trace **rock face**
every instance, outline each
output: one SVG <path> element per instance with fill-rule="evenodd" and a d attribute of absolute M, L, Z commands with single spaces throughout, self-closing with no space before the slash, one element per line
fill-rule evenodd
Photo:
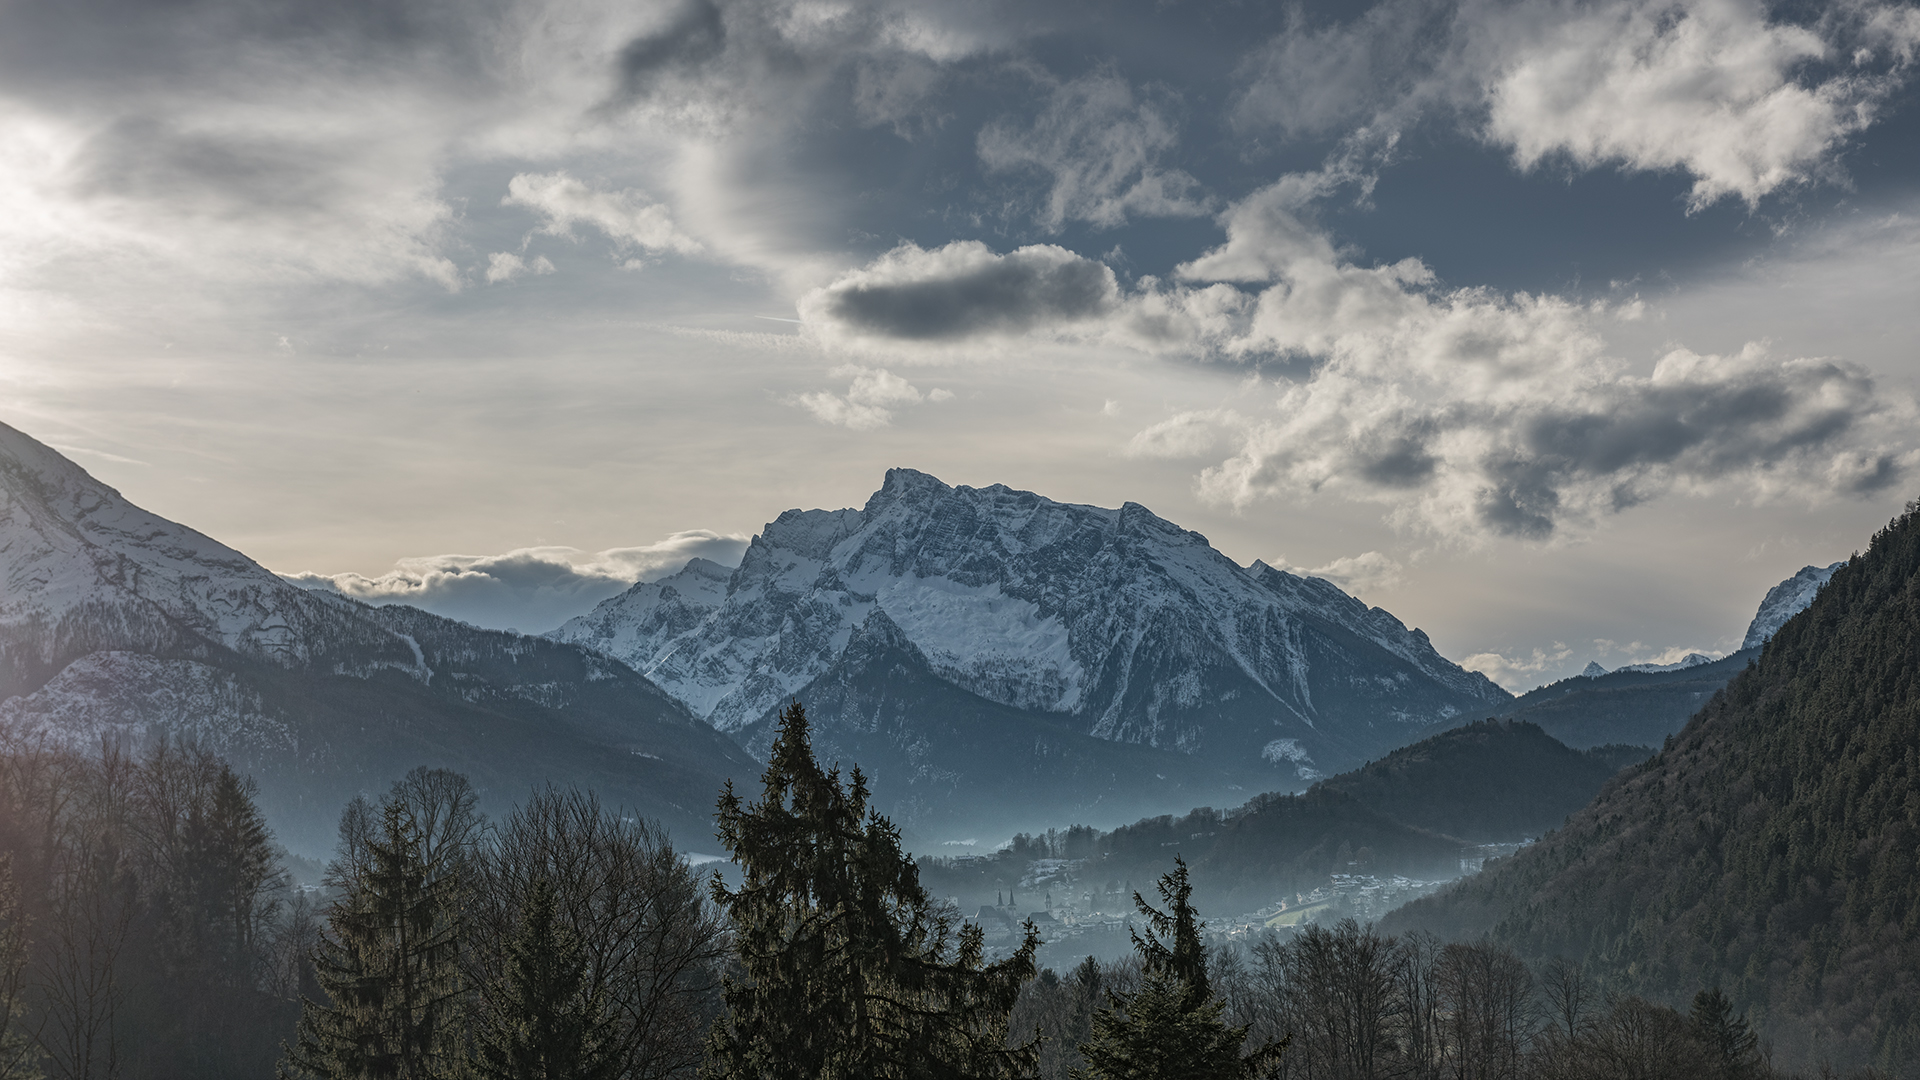
<path fill-rule="evenodd" d="M 1097 740 L 1159 750 L 1233 769 L 1278 787 L 1352 764 L 1426 735 L 1431 725 L 1504 705 L 1511 695 L 1438 655 L 1423 633 L 1321 581 L 1257 564 L 1242 568 L 1191 533 L 1130 502 L 1117 509 L 1068 504 L 1004 487 L 951 487 L 924 473 L 895 468 L 862 509 L 789 511 L 765 527 L 734 571 L 697 559 L 679 574 L 635 587 L 549 635 L 606 652 L 644 674 L 722 731 L 749 733 L 790 698 L 831 682 L 840 701 L 849 695 L 848 649 L 858 637 L 907 643 L 932 676 L 973 697 Z"/>
<path fill-rule="evenodd" d="M 1741 646 L 1742 650 L 1758 648 L 1774 635 L 1786 621 L 1810 605 L 1819 591 L 1846 562 L 1842 560 L 1825 567 L 1807 566 L 1768 591 L 1748 628 Z"/>
<path fill-rule="evenodd" d="M 416 764 L 453 767 L 469 773 L 489 807 L 497 810 L 547 781 L 595 786 L 605 798 L 661 820 L 694 849 L 710 841 L 710 809 L 721 782 L 757 771 L 752 759 L 634 671 L 595 653 L 542 639 L 482 630 L 406 607 L 372 608 L 342 597 L 300 590 L 231 548 L 135 506 L 59 454 L 10 427 L 0 429 L 0 735 L 96 748 L 103 737 L 137 744 L 160 735 L 198 739 L 259 778 L 262 804 L 283 840 L 310 853 L 326 851 L 342 804 L 361 790 L 379 791 Z"/>

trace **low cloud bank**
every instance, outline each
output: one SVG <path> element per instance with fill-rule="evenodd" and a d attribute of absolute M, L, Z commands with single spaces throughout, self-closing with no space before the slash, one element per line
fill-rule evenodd
<path fill-rule="evenodd" d="M 281 575 L 302 588 L 335 592 L 377 605 L 402 603 L 487 628 L 536 633 L 547 631 L 641 581 L 655 579 L 677 571 L 696 556 L 726 565 L 736 565 L 744 554 L 749 537 L 694 530 L 680 532 L 654 544 L 588 553 L 565 547 L 522 548 L 499 555 L 438 555 L 401 559 L 390 572 L 374 578 L 352 573 L 329 575 L 305 573 Z"/>

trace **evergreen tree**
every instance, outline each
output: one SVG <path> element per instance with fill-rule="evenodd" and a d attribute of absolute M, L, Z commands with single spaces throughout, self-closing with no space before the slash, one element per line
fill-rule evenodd
<path fill-rule="evenodd" d="M 364 866 L 346 881 L 348 894 L 333 906 L 315 963 L 317 977 L 332 1004 L 305 1001 L 295 1045 L 288 1050 L 280 1075 L 318 1080 L 434 1080 L 453 1075 L 459 1055 L 452 1043 L 464 996 L 457 966 L 460 932 L 457 877 L 438 864 L 454 854 L 443 847 L 431 861 L 424 855 L 426 838 L 415 817 L 395 799 L 384 805 L 380 832 L 364 837 Z"/>
<path fill-rule="evenodd" d="M 1184 985 L 1191 1000 L 1197 1003 L 1209 1000 L 1212 995 L 1207 971 L 1205 949 L 1200 936 L 1201 924 L 1190 901 L 1192 890 L 1185 861 L 1176 853 L 1174 871 L 1160 877 L 1158 887 L 1163 902 L 1169 905 L 1165 913 L 1150 905 L 1136 892 L 1133 897 L 1136 907 L 1149 924 L 1150 932 L 1145 938 L 1137 931 L 1130 931 L 1135 947 L 1141 954 L 1145 968 L 1150 972 L 1165 973 Z M 1170 945 L 1161 941 L 1162 937 L 1171 939 Z"/>
<path fill-rule="evenodd" d="M 1036 1045 L 1007 1047 L 1007 1022 L 1022 983 L 1033 975 L 1037 935 L 1030 923 L 1023 946 L 1009 959 L 986 965 L 980 928 L 968 924 L 955 933 L 952 915 L 937 908 L 919 882 L 917 867 L 901 848 L 898 829 L 867 809 L 867 782 L 856 766 L 846 786 L 837 770 L 823 771 L 813 757 L 805 711 L 796 701 L 783 711 L 760 801 L 746 806 L 728 785 L 719 802 L 719 834 L 746 877 L 737 891 L 714 879 L 713 892 L 734 927 L 740 974 L 723 988 L 728 1014 L 716 1026 L 710 1042 L 710 1076 L 759 1080 L 807 1080 L 1010 1077 L 1032 1074 Z"/>
<path fill-rule="evenodd" d="M 1224 1017 L 1225 1002 L 1213 999 L 1197 914 L 1190 902 L 1191 888 L 1185 863 L 1177 856 L 1175 870 L 1161 877 L 1157 886 L 1167 911 L 1156 909 L 1135 892 L 1135 904 L 1149 924 L 1149 934 L 1132 933 L 1135 945 L 1143 959 L 1144 975 L 1140 988 L 1130 993 L 1111 993 L 1112 1003 L 1093 1017 L 1093 1038 L 1080 1049 L 1088 1068 L 1075 1074 L 1083 1080 L 1232 1080 L 1263 1075 L 1284 1050 L 1284 1043 L 1266 1045 L 1245 1058 L 1240 1055 L 1249 1028 L 1229 1026 Z"/>
<path fill-rule="evenodd" d="M 1715 1080 L 1744 1080 L 1759 1073 L 1760 1057 L 1757 1051 L 1757 1039 L 1746 1020 L 1733 1015 L 1731 1003 L 1719 987 L 1699 991 L 1693 1001 L 1689 1019 L 1693 1035 L 1705 1052 Z"/>
<path fill-rule="evenodd" d="M 557 918 L 554 888 L 544 877 L 532 884 L 518 931 L 508 945 L 505 977 L 479 1030 L 473 1072 L 481 1080 L 609 1080 L 618 1075 L 620 1062 L 603 1037 L 604 1012 L 598 997 L 589 992 L 582 942 Z"/>
<path fill-rule="evenodd" d="M 184 884 L 203 958 L 229 986 L 246 986 L 252 984 L 260 934 L 276 915 L 279 901 L 275 893 L 282 883 L 269 828 L 252 800 L 255 782 L 240 777 L 223 761 L 209 795 L 191 808 L 184 830 L 190 853 Z"/>

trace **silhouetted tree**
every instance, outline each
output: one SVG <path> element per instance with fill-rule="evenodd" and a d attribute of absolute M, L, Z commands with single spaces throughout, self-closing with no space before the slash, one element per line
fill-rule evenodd
<path fill-rule="evenodd" d="M 520 926 L 508 946 L 503 983 L 478 1027 L 472 1073 L 481 1080 L 609 1080 L 618 1075 L 620 1061 L 606 1037 L 600 998 L 589 986 L 586 961 L 580 941 L 558 918 L 554 888 L 542 877 L 530 889 Z"/>
<path fill-rule="evenodd" d="M 1190 901 L 1192 891 L 1184 861 L 1176 857 L 1175 870 L 1159 878 L 1158 889 L 1165 911 L 1155 908 L 1136 893 L 1135 904 L 1148 923 L 1149 933 L 1132 935 L 1145 970 L 1138 990 L 1112 994 L 1112 1004 L 1093 1016 L 1091 1039 L 1081 1048 L 1087 1080 L 1230 1080 L 1262 1074 L 1278 1057 L 1284 1046 L 1270 1044 L 1243 1059 L 1241 1052 L 1249 1028 L 1229 1025 L 1224 1018 L 1225 1003 L 1212 996 L 1200 923 Z"/>
<path fill-rule="evenodd" d="M 739 973 L 724 984 L 727 1012 L 711 1035 L 709 1072 L 716 1077 L 815 1080 L 846 1078 L 1007 1077 L 1032 1075 L 1034 1044 L 1007 1045 L 1007 1021 L 1023 982 L 1032 977 L 1037 935 L 1030 924 L 1022 947 L 1009 959 L 987 965 L 978 926 L 955 928 L 952 912 L 937 907 L 919 883 L 917 868 L 901 849 L 899 833 L 885 818 L 868 811 L 866 780 L 857 768 L 844 786 L 837 769 L 823 772 L 812 755 L 806 713 L 797 702 L 784 709 L 759 802 L 744 805 L 729 783 L 719 802 L 719 835 L 745 875 L 740 889 L 729 889 L 716 877 L 711 888 L 734 928 Z"/>
<path fill-rule="evenodd" d="M 329 1080 L 433 1080 L 452 1075 L 460 1054 L 453 1042 L 464 996 L 457 964 L 460 941 L 459 877 L 447 864 L 463 856 L 458 847 L 440 844 L 432 861 L 426 855 L 429 837 L 413 814 L 395 798 L 382 807 L 379 835 L 343 835 L 343 848 L 364 843 L 364 853 L 352 875 L 345 877 L 346 894 L 333 907 L 316 961 L 318 978 L 331 1003 L 305 1002 L 295 1045 L 287 1051 L 281 1075 Z M 356 818 L 342 825 L 360 826 Z"/>

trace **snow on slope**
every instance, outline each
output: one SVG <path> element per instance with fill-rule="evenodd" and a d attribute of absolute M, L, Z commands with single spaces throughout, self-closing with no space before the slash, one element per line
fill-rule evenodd
<path fill-rule="evenodd" d="M 548 635 L 605 651 L 645 674 L 723 731 L 749 725 L 829 669 L 870 614 L 882 610 L 948 681 L 1003 705 L 1081 717 L 1095 736 L 1161 744 L 1160 715 L 1242 692 L 1209 684 L 1229 675 L 1268 700 L 1267 711 L 1312 725 L 1321 718 L 1311 685 L 1315 676 L 1300 637 L 1306 628 L 1392 659 L 1393 673 L 1354 670 L 1343 677 L 1377 694 L 1416 690 L 1395 720 L 1423 724 L 1508 698 L 1496 685 L 1439 657 L 1423 633 L 1317 579 L 1296 577 L 1259 563 L 1243 569 L 1193 534 L 1130 502 L 1117 510 L 1063 503 L 1004 487 L 952 487 L 915 470 L 895 469 L 862 509 L 787 511 L 755 537 L 737 571 L 697 561 L 678 574 L 635 587 Z"/>
<path fill-rule="evenodd" d="M 1747 630 L 1741 648 L 1748 649 L 1760 646 L 1773 636 L 1788 620 L 1810 605 L 1821 587 L 1846 563 L 1842 560 L 1825 567 L 1807 566 L 1768 591 Z"/>
<path fill-rule="evenodd" d="M 33 632 L 49 649 L 62 635 L 62 625 L 86 611 L 94 618 L 113 617 L 99 609 L 131 609 L 135 615 L 157 611 L 187 632 L 243 653 L 291 662 L 302 657 L 315 602 L 245 556 L 197 532 L 136 507 L 63 456 L 11 427 L 0 424 L 0 613 L 0 626 Z"/>

